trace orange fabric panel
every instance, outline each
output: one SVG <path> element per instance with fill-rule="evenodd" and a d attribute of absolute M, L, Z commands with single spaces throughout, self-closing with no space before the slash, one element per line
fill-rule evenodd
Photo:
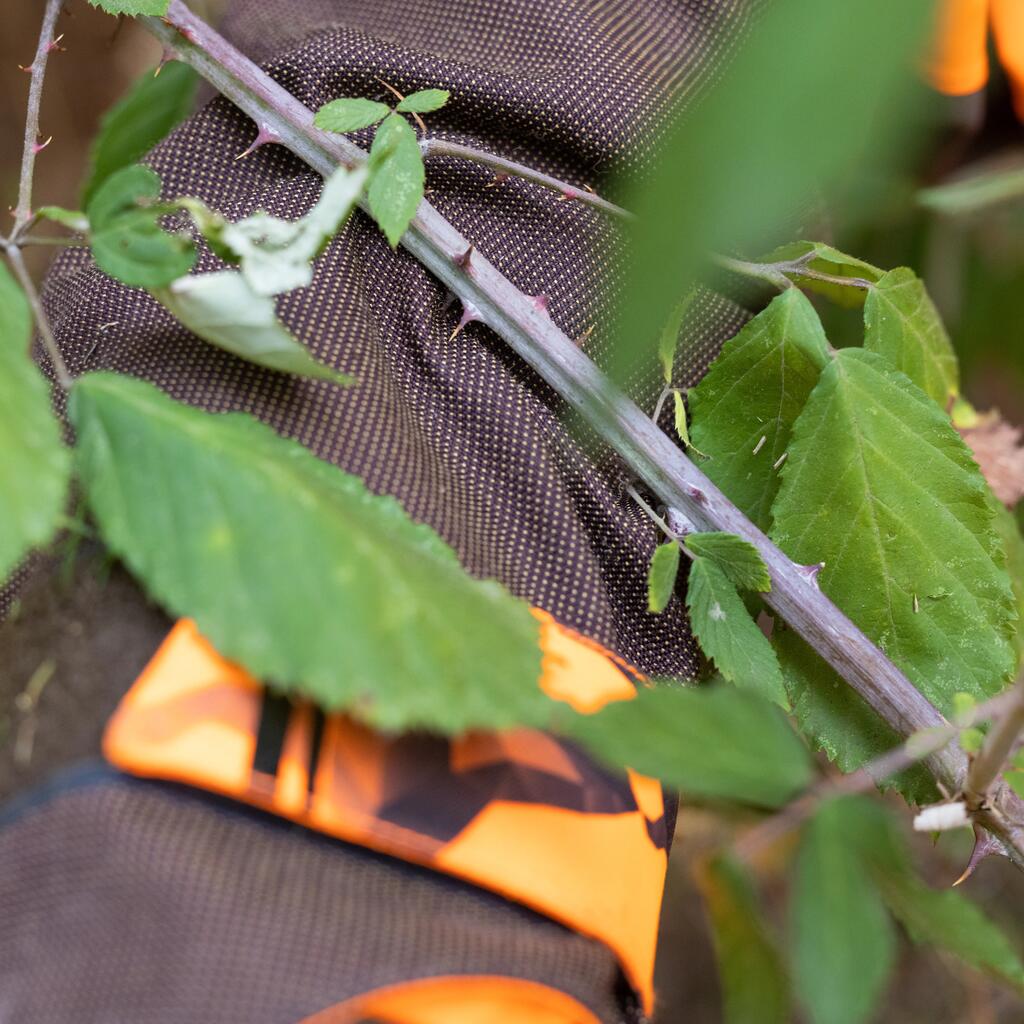
<path fill-rule="evenodd" d="M 450 874 L 531 907 L 605 944 L 614 952 L 649 1013 L 652 1006 L 654 951 L 667 859 L 664 808 L 660 784 L 631 773 L 624 779 L 607 772 L 568 743 L 538 731 L 475 732 L 450 740 L 417 734 L 383 735 L 341 713 L 327 716 L 311 781 L 309 773 L 314 711 L 307 702 L 294 704 L 274 776 L 252 770 L 263 690 L 237 666 L 221 658 L 190 622 L 179 622 L 109 721 L 103 747 L 109 762 L 131 774 L 175 780 L 236 798 L 335 837 Z M 636 674 L 616 658 L 539 612 L 543 689 L 586 713 L 612 700 L 633 698 Z"/>
<path fill-rule="evenodd" d="M 949 95 L 967 95 L 982 89 L 988 80 L 987 36 L 989 8 L 989 0 L 941 0 L 936 35 L 926 66 L 927 77 L 937 90 Z"/>
<path fill-rule="evenodd" d="M 1006 72 L 1012 92 L 1015 110 L 1019 119 L 1024 120 L 1024 0 L 991 0 L 992 6 L 991 13 L 996 45 L 1000 60 Z"/>
<path fill-rule="evenodd" d="M 566 994 L 536 982 L 496 976 L 452 976 L 416 980 L 376 990 L 324 1010 L 304 1019 L 300 1024 L 355 1024 L 370 1019 L 386 1024 L 600 1024 L 598 1018 L 579 1002 Z"/>

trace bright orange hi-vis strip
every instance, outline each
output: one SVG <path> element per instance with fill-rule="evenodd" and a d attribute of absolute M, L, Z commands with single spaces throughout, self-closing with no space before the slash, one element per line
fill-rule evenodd
<path fill-rule="evenodd" d="M 135 775 L 176 781 L 233 797 L 336 837 L 450 874 L 528 906 L 608 945 L 649 1013 L 652 1006 L 655 943 L 666 868 L 666 826 L 660 784 L 630 772 L 625 779 L 603 770 L 571 745 L 538 731 L 475 732 L 453 740 L 417 735 L 384 736 L 341 714 L 327 716 L 318 743 L 314 738 L 314 710 L 303 702 L 291 706 L 274 774 L 253 769 L 265 690 L 242 669 L 220 657 L 188 620 L 179 621 L 113 715 L 104 736 L 104 754 L 113 765 Z M 543 689 L 585 714 L 635 694 L 634 674 L 611 654 L 557 624 L 548 614 L 535 612 L 540 624 Z"/>
<path fill-rule="evenodd" d="M 932 52 L 927 63 L 928 78 L 938 91 L 955 96 L 972 94 L 983 88 L 988 81 L 989 69 L 987 50 L 988 31 L 991 24 L 998 56 L 1010 83 L 1018 116 L 1024 121 L 1024 0 L 942 0 L 939 9 L 938 30 Z"/>
<path fill-rule="evenodd" d="M 362 1024 L 367 1020 L 384 1024 L 601 1024 L 596 1016 L 576 1000 L 550 987 L 522 979 L 471 975 L 427 978 L 372 991 L 307 1017 L 299 1024 Z"/>

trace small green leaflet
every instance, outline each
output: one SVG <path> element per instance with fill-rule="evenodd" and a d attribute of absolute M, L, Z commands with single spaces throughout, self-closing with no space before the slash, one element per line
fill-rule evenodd
<path fill-rule="evenodd" d="M 861 1024 L 870 1018 L 894 965 L 895 939 L 891 922 L 874 883 L 860 857 L 856 842 L 851 841 L 850 800 L 841 799 L 826 802 L 804 828 L 798 855 L 790 905 L 792 962 L 796 992 L 814 1024 Z"/>
<path fill-rule="evenodd" d="M 656 546 L 651 560 L 648 577 L 648 610 L 654 613 L 661 613 L 668 604 L 673 594 L 680 560 L 680 545 L 676 540 Z"/>
<path fill-rule="evenodd" d="M 172 209 L 157 202 L 161 187 L 160 179 L 153 171 L 140 165 L 132 165 L 113 173 L 96 191 L 86 209 L 91 231 L 92 254 L 99 268 L 112 277 L 134 287 L 161 288 L 188 272 L 195 260 L 195 247 L 190 237 L 166 233 L 159 224 L 159 217 Z"/>
<path fill-rule="evenodd" d="M 90 0 L 91 4 L 113 15 L 125 15 L 132 16 L 143 15 L 162 16 L 166 14 L 169 4 L 169 0 Z"/>
<path fill-rule="evenodd" d="M 740 687 L 757 693 L 785 709 L 789 707 L 783 680 L 774 650 L 751 616 L 735 587 L 714 561 L 698 556 L 692 562 L 687 588 L 686 600 L 692 630 L 705 654 L 711 658 L 723 676 Z"/>
<path fill-rule="evenodd" d="M 679 390 L 673 390 L 674 417 L 674 424 L 677 435 L 687 449 L 691 447 L 691 442 L 688 428 L 686 406 L 682 395 Z"/>
<path fill-rule="evenodd" d="M 326 180 L 319 200 L 305 216 L 296 221 L 285 221 L 260 212 L 236 223 L 224 223 L 213 226 L 218 242 L 232 251 L 240 264 L 242 274 L 255 294 L 265 296 L 274 295 L 308 285 L 313 277 L 312 261 L 343 225 L 360 196 L 367 177 L 366 167 L 352 170 L 340 167 Z M 197 225 L 202 231 L 203 223 L 197 220 Z"/>
<path fill-rule="evenodd" d="M 735 534 L 720 532 L 690 533 L 685 539 L 686 546 L 692 554 L 713 562 L 738 589 L 767 592 L 771 590 L 771 580 L 766 566 L 760 554 L 754 545 Z"/>
<path fill-rule="evenodd" d="M 879 645 L 942 712 L 948 714 L 957 690 L 981 699 L 999 692 L 1015 669 L 1014 601 L 1003 562 L 1003 547 L 994 526 L 987 487 L 968 450 L 942 410 L 907 379 L 875 354 L 846 348 L 835 355 L 796 424 L 780 492 L 773 509 L 773 539 L 798 564 L 826 563 L 819 579 L 822 589 Z M 865 721 L 848 718 L 850 695 L 825 672 L 821 684 L 792 697 L 803 723 L 829 727 L 828 734 L 814 733 L 815 739 L 831 752 L 841 750 L 863 757 L 884 752 L 879 731 L 857 735 Z M 785 673 L 803 690 L 806 672 Z M 843 715 L 813 704 L 841 702 Z M 840 760 L 844 772 L 858 767 L 857 760 Z"/>
<path fill-rule="evenodd" d="M 800 288 L 822 294 L 840 306 L 849 307 L 858 307 L 864 304 L 867 293 L 863 283 L 876 282 L 883 277 L 884 271 L 866 262 L 846 254 L 824 243 L 803 241 L 784 245 L 761 259 L 764 263 L 793 260 L 813 254 L 807 265 L 808 269 L 838 278 L 850 279 L 848 283 L 822 281 L 799 273 L 788 274 L 789 278 Z"/>
<path fill-rule="evenodd" d="M 328 380 L 340 384 L 351 384 L 352 379 L 315 360 L 277 317 L 273 298 L 255 293 L 239 271 L 225 270 L 180 278 L 165 288 L 151 290 L 154 297 L 193 333 L 209 343 L 249 361 L 279 371 Z"/>
<path fill-rule="evenodd" d="M 678 305 L 674 309 L 660 336 L 658 349 L 665 385 L 672 385 L 674 364 L 679 338 L 683 323 L 696 297 L 697 292 L 695 288 L 690 290 Z"/>
<path fill-rule="evenodd" d="M 959 372 L 957 358 L 940 317 L 923 284 L 910 269 L 902 267 L 885 274 L 870 290 L 865 303 L 865 348 L 882 356 L 906 375 L 945 410 L 959 391 Z"/>
<path fill-rule="evenodd" d="M 697 868 L 695 877 L 704 900 L 713 933 L 719 977 L 723 993 L 723 1024 L 787 1024 L 791 1019 L 789 983 L 780 954 L 764 922 L 752 878 L 736 859 L 722 855 Z"/>
<path fill-rule="evenodd" d="M 339 133 L 349 133 L 376 124 L 392 113 L 386 104 L 365 99 L 355 98 L 340 98 L 328 103 L 320 108 L 315 115 L 314 124 L 318 129 Z"/>
<path fill-rule="evenodd" d="M 99 187 L 115 172 L 135 162 L 151 149 L 185 118 L 193 108 L 199 79 L 195 71 L 183 63 L 172 61 L 161 67 L 159 74 L 147 71 L 138 80 L 129 93 L 105 114 L 91 148 L 89 173 L 82 189 L 81 204 L 87 206 Z"/>
<path fill-rule="evenodd" d="M 727 685 L 711 684 L 695 687 L 662 686 L 640 688 L 635 699 L 611 703 L 593 715 L 563 716 L 558 725 L 611 767 L 626 765 L 643 774 L 654 776 L 691 798 L 721 800 L 768 808 L 780 807 L 809 785 L 814 775 L 813 763 L 802 743 L 790 727 L 783 713 L 762 698 Z"/>
<path fill-rule="evenodd" d="M 778 467 L 788 448 L 791 430 L 829 357 L 829 346 L 818 316 L 809 300 L 793 287 L 775 298 L 768 307 L 729 341 L 697 387 L 689 390 L 690 431 L 694 445 L 709 458 L 702 469 L 759 528 L 768 529 L 772 504 L 780 483 Z"/>
<path fill-rule="evenodd" d="M 426 89 L 409 94 L 397 105 L 396 110 L 402 112 L 421 113 L 427 113 L 435 111 L 445 105 L 450 97 L 450 91 L 438 89 Z"/>
<path fill-rule="evenodd" d="M 59 224 L 78 234 L 86 234 L 89 230 L 89 220 L 83 212 L 56 206 L 43 206 L 36 211 L 36 215 Z"/>
<path fill-rule="evenodd" d="M 49 386 L 29 357 L 32 332 L 32 317 L 27 299 L 4 266 L 0 264 L 0 453 L 0 577 L 0 584 L 31 549 L 45 544 L 52 536 L 63 512 L 69 474 L 69 456 L 61 441 L 60 429 L 51 409 Z"/>
<path fill-rule="evenodd" d="M 207 414 L 174 402 L 150 384 L 124 376 L 100 372 L 79 378 L 71 394 L 70 415 L 78 436 L 77 463 L 89 505 L 106 542 L 171 613 L 191 617 L 218 651 L 284 691 L 309 697 L 328 711 L 344 709 L 385 731 L 424 729 L 446 733 L 548 723 L 553 709 L 569 710 L 548 699 L 540 689 L 539 624 L 527 606 L 494 581 L 475 580 L 465 573 L 451 549 L 430 529 L 411 520 L 395 499 L 373 495 L 359 479 L 315 458 L 309 451 L 248 416 Z"/>
<path fill-rule="evenodd" d="M 415 215 L 423 196 L 425 176 L 422 157 L 414 130 L 400 114 L 392 114 L 378 127 L 369 156 L 370 178 L 368 197 L 371 212 L 392 246 L 396 246 Z"/>

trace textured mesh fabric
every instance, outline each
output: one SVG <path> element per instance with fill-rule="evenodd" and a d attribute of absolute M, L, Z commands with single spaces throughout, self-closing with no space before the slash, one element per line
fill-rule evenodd
<path fill-rule="evenodd" d="M 38 1024 L 196 1024 L 289 1024 L 368 989 L 420 977 L 479 973 L 521 977 L 552 985 L 576 997 L 607 1024 L 624 1020 L 616 999 L 618 968 L 613 955 L 599 943 L 479 889 L 185 789 L 134 780 L 102 769 L 23 809 L 13 809 L 0 834 L 0 1020 Z"/>
<path fill-rule="evenodd" d="M 211 410 L 246 410 L 309 446 L 318 455 L 365 478 L 372 489 L 396 495 L 413 517 L 432 524 L 456 550 L 469 572 L 498 578 L 515 592 L 623 655 L 647 674 L 687 676 L 696 670 L 696 654 L 679 600 L 660 616 L 647 613 L 645 574 L 657 532 L 623 495 L 618 466 L 589 438 L 567 430 L 562 404 L 487 328 L 475 323 L 449 342 L 460 309 L 405 251 L 392 251 L 379 231 L 360 213 L 322 256 L 312 285 L 279 300 L 280 316 L 320 359 L 359 378 L 349 390 L 263 371 L 196 340 L 143 292 L 122 287 L 99 273 L 85 251 L 70 250 L 57 260 L 45 293 L 58 341 L 73 372 L 105 366 L 148 378 L 178 398 Z M 242 47 L 267 60 L 270 72 L 312 109 L 340 95 L 373 96 L 382 93 L 381 77 L 405 92 L 432 85 L 451 89 L 451 103 L 429 118 L 433 134 L 524 160 L 576 183 L 604 188 L 614 174 L 637 173 L 650 153 L 659 111 L 672 101 L 685 105 L 715 73 L 749 25 L 751 3 L 721 0 L 517 0 L 394 0 L 354 2 L 243 0 L 228 15 L 227 31 Z M 486 168 L 439 158 L 428 163 L 429 199 L 497 266 L 526 293 L 548 295 L 552 318 L 573 338 L 595 325 L 586 347 L 600 361 L 607 343 L 620 245 L 604 215 L 517 179 L 493 187 Z M 280 217 L 299 217 L 316 200 L 321 180 L 282 148 L 271 144 L 236 162 L 254 136 L 253 124 L 220 98 L 209 104 L 150 155 L 169 195 L 196 194 L 233 221 L 260 208 Z M 692 383 L 746 314 L 728 300 L 707 291 L 693 310 L 677 372 L 679 385 Z M 650 408 L 660 387 L 654 360 L 629 383 L 634 396 Z M 218 260 L 204 251 L 198 270 L 214 269 Z"/>

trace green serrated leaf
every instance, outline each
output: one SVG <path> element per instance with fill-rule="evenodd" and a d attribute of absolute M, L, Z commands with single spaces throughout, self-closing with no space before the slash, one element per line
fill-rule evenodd
<path fill-rule="evenodd" d="M 240 272 L 227 270 L 179 278 L 168 287 L 152 290 L 153 296 L 198 337 L 241 358 L 278 371 L 327 380 L 340 384 L 352 384 L 351 378 L 315 360 L 277 317 L 273 299 L 254 292 Z"/>
<path fill-rule="evenodd" d="M 160 288 L 188 272 L 195 260 L 195 247 L 190 237 L 164 232 L 158 219 L 170 209 L 157 203 L 162 183 L 155 172 L 138 164 L 113 172 L 96 191 L 86 210 L 91 229 L 92 254 L 98 267 L 112 277 L 134 287 Z"/>
<path fill-rule="evenodd" d="M 796 992 L 814 1024 L 860 1024 L 870 1018 L 894 966 L 895 941 L 891 922 L 874 883 L 860 856 L 849 815 L 857 802 L 843 799 L 826 801 L 804 829 L 797 860 L 790 907 L 793 975 Z"/>
<path fill-rule="evenodd" d="M 802 734 L 827 754 L 830 760 L 844 772 L 852 772 L 879 753 L 896 748 L 901 740 L 844 680 L 799 637 L 789 629 L 776 629 L 772 641 L 777 654 L 793 715 Z M 911 803 L 925 805 L 939 798 L 933 777 L 922 765 L 916 765 L 882 783 L 883 788 L 896 788 Z"/>
<path fill-rule="evenodd" d="M 82 377 L 71 392 L 70 415 L 78 436 L 78 466 L 89 504 L 106 542 L 173 614 L 192 617 L 217 650 L 287 692 L 308 696 L 327 711 L 345 709 L 381 730 L 429 729 L 446 733 L 546 723 L 556 705 L 541 692 L 538 623 L 527 606 L 494 582 L 469 578 L 452 552 L 429 527 L 414 523 L 394 499 L 372 494 L 359 479 L 315 458 L 309 451 L 246 415 L 210 415 L 174 402 L 148 383 L 103 372 Z"/>
<path fill-rule="evenodd" d="M 846 307 L 858 307 L 864 304 L 867 294 L 862 282 L 876 282 L 884 275 L 884 271 L 864 261 L 851 256 L 821 242 L 800 241 L 782 246 L 760 260 L 766 262 L 793 260 L 813 254 L 807 265 L 808 269 L 839 278 L 848 279 L 849 283 L 824 281 L 798 273 L 787 275 L 800 288 L 823 295 L 839 305 Z"/>
<path fill-rule="evenodd" d="M 723 998 L 723 1024 L 787 1024 L 791 1019 L 789 983 L 781 957 L 763 920 L 753 881 L 745 868 L 736 860 L 727 856 L 717 856 L 695 873 L 711 925 Z"/>
<path fill-rule="evenodd" d="M 183 63 L 172 61 L 162 67 L 157 75 L 147 71 L 137 81 L 128 94 L 105 114 L 90 151 L 90 169 L 82 189 L 81 204 L 87 206 L 99 187 L 115 172 L 137 161 L 188 116 L 194 104 L 199 80 L 197 73 Z"/>
<path fill-rule="evenodd" d="M 447 103 L 450 97 L 450 91 L 439 89 L 426 89 L 409 94 L 397 105 L 396 110 L 403 112 L 428 113 L 441 108 Z"/>
<path fill-rule="evenodd" d="M 673 594 L 680 560 L 680 546 L 678 542 L 672 541 L 656 547 L 651 560 L 648 576 L 648 610 L 654 613 L 661 613 L 668 604 Z"/>
<path fill-rule="evenodd" d="M 758 627 L 736 589 L 716 563 L 706 558 L 698 557 L 693 560 L 688 581 L 686 599 L 692 629 L 702 649 L 713 661 L 723 676 L 738 686 L 755 692 L 786 709 L 789 705 L 777 658 L 768 640 Z"/>
<path fill-rule="evenodd" d="M 686 448 L 691 448 L 691 441 L 688 426 L 688 421 L 686 405 L 680 390 L 673 390 L 674 422 L 676 433 L 680 440 Z"/>
<path fill-rule="evenodd" d="M 313 271 L 311 263 L 345 222 L 361 195 L 367 176 L 366 168 L 351 170 L 341 166 L 326 180 L 319 200 L 305 216 L 296 221 L 285 221 L 260 212 L 234 224 L 211 224 L 210 232 L 219 244 L 230 249 L 240 263 L 242 274 L 254 292 L 265 297 L 308 285 L 312 281 Z M 202 231 L 202 221 L 196 221 Z"/>
<path fill-rule="evenodd" d="M 644 774 L 653 776 L 693 798 L 732 801 L 760 807 L 779 808 L 808 785 L 813 777 L 813 766 L 805 748 L 791 728 L 782 712 L 758 696 L 726 685 L 708 685 L 697 687 L 668 687 L 642 688 L 635 699 L 611 703 L 595 714 L 566 717 L 560 726 L 613 768 L 626 765 Z"/>
<path fill-rule="evenodd" d="M 771 582 L 767 567 L 757 549 L 749 542 L 734 534 L 722 532 L 690 533 L 685 539 L 686 547 L 696 556 L 702 557 L 714 563 L 737 588 L 767 593 L 771 588 Z"/>
<path fill-rule="evenodd" d="M 415 214 L 423 197 L 425 176 L 422 157 L 414 130 L 400 114 L 392 114 L 378 127 L 369 156 L 370 179 L 368 198 L 371 211 L 392 247 L 397 245 Z"/>
<path fill-rule="evenodd" d="M 340 98 L 328 103 L 320 108 L 315 115 L 314 124 L 318 129 L 339 133 L 352 132 L 378 123 L 392 112 L 386 104 L 359 98 Z"/>
<path fill-rule="evenodd" d="M 993 524 L 987 487 L 966 446 L 939 407 L 876 354 L 845 348 L 830 363 L 795 426 L 781 490 L 773 508 L 773 539 L 799 564 L 826 563 L 819 577 L 821 587 L 889 656 L 945 715 L 952 712 L 954 694 L 960 690 L 981 700 L 1000 691 L 1015 669 L 1012 639 L 1014 608 L 1000 541 Z M 862 715 L 846 721 L 852 699 L 847 688 L 835 685 L 832 675 L 798 655 L 808 671 L 785 674 L 806 690 L 796 710 L 807 727 L 830 729 L 829 735 L 813 734 L 828 751 L 844 750 L 843 771 L 853 770 L 864 756 L 881 753 L 878 730 L 866 730 Z M 842 715 L 822 705 L 835 700 L 844 707 Z"/>
<path fill-rule="evenodd" d="M 36 212 L 37 216 L 60 224 L 79 234 L 86 234 L 89 230 L 89 220 L 82 211 L 72 210 L 62 207 L 53 205 L 40 207 Z"/>
<path fill-rule="evenodd" d="M 124 15 L 131 16 L 144 15 L 161 16 L 166 15 L 170 0 L 90 0 L 91 4 L 112 15 Z"/>
<path fill-rule="evenodd" d="M 779 487 L 778 462 L 788 449 L 791 429 L 827 362 L 829 349 L 821 323 L 809 300 L 794 288 L 784 292 L 728 342 L 698 386 L 689 392 L 692 443 L 709 458 L 702 469 L 756 525 L 765 530 L 770 525 L 772 504 Z"/>
<path fill-rule="evenodd" d="M 672 383 L 675 358 L 681 329 L 684 321 L 695 299 L 697 292 L 695 288 L 690 290 L 674 308 L 660 335 L 658 350 L 659 359 L 662 367 L 664 381 L 669 387 Z"/>
<path fill-rule="evenodd" d="M 884 357 L 897 369 L 903 372 L 944 409 L 959 390 L 959 372 L 957 358 L 939 315 L 922 282 L 909 268 L 901 267 L 886 273 L 870 290 L 865 303 L 865 348 Z"/>
<path fill-rule="evenodd" d="M 1024 537 L 1012 513 L 992 495 L 989 503 L 994 513 L 994 525 L 1003 543 L 1006 565 L 1014 595 L 1018 616 L 1015 629 L 1015 642 L 1018 668 L 1024 665 Z"/>
<path fill-rule="evenodd" d="M 45 544 L 53 535 L 63 512 L 69 474 L 69 457 L 61 442 L 60 429 L 51 409 L 48 385 L 29 357 L 32 331 L 32 317 L 27 299 L 4 266 L 0 265 L 0 524 L 0 584 L 32 548 Z"/>

